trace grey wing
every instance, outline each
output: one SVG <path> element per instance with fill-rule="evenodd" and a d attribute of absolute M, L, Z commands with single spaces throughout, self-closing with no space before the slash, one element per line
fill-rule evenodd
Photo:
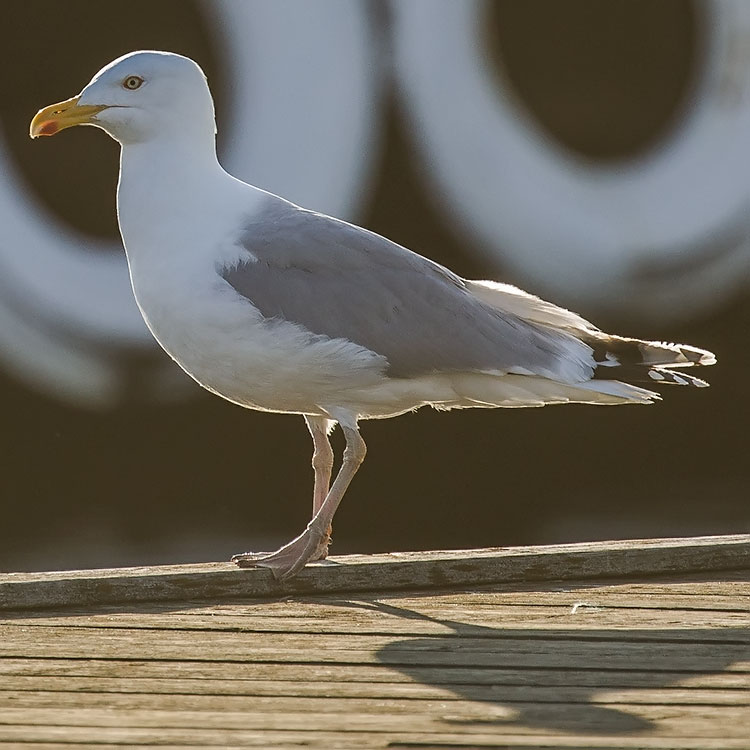
<path fill-rule="evenodd" d="M 410 377 L 439 372 L 462 371 L 512 371 L 570 380 L 587 380 L 591 375 L 590 349 L 569 334 L 540 326 L 491 307 L 470 292 L 465 281 L 445 268 L 374 233 L 333 218 L 294 206 L 278 198 L 269 199 L 267 206 L 248 223 L 238 240 L 249 254 L 236 265 L 218 269 L 222 277 L 266 317 L 293 322 L 317 335 L 346 339 L 387 358 L 391 377 Z"/>

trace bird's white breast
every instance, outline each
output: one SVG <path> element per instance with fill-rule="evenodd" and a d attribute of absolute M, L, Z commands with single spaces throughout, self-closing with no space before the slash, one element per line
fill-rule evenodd
<path fill-rule="evenodd" d="M 235 242 L 253 207 L 254 189 L 233 180 L 221 186 L 225 199 L 217 201 L 218 189 L 206 192 L 204 201 L 196 201 L 187 196 L 158 194 L 149 199 L 140 192 L 132 191 L 122 177 L 117 199 L 121 229 L 126 248 L 134 294 L 144 319 L 157 341 L 184 370 L 206 388 L 230 400 L 251 407 L 276 411 L 319 413 L 321 404 L 334 405 L 343 390 L 368 386 L 380 380 L 384 364 L 372 353 L 344 340 L 318 338 L 293 323 L 264 320 L 252 303 L 237 293 L 218 273 L 219 268 L 249 254 Z"/>

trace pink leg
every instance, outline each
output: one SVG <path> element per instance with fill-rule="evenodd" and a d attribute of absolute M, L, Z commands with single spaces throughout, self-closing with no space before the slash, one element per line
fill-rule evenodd
<path fill-rule="evenodd" d="M 341 424 L 346 440 L 346 448 L 344 452 L 342 465 L 327 496 L 303 533 L 272 554 L 254 553 L 245 553 L 236 555 L 231 559 L 240 567 L 249 567 L 260 566 L 270 568 L 275 578 L 282 580 L 292 577 L 302 569 L 306 563 L 313 559 L 326 538 L 334 516 L 345 492 L 364 459 L 366 452 L 366 446 L 357 428 L 353 419 L 350 425 Z"/>
<path fill-rule="evenodd" d="M 312 437 L 314 449 L 312 459 L 312 465 L 314 472 L 314 485 L 312 518 L 316 515 L 324 503 L 329 491 L 334 455 L 328 437 L 329 428 L 331 421 L 326 418 L 305 416 L 305 420 Z M 321 560 L 326 558 L 328 553 L 328 547 L 331 541 L 332 526 L 328 525 L 325 536 L 311 560 Z"/>

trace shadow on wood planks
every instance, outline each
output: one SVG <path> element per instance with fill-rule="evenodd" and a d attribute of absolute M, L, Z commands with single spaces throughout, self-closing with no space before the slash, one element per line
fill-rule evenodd
<path fill-rule="evenodd" d="M 422 613 L 371 600 L 345 603 L 349 606 L 370 608 L 406 618 L 429 621 L 451 628 L 453 633 L 441 636 L 413 637 L 396 640 L 376 653 L 383 665 L 401 672 L 418 682 L 451 690 L 459 699 L 494 703 L 501 708 L 516 707 L 517 713 L 513 719 L 481 720 L 454 720 L 457 725 L 523 726 L 582 734 L 625 734 L 646 732 L 656 726 L 654 722 L 594 700 L 597 695 L 613 691 L 663 690 L 678 687 L 681 681 L 701 675 L 722 673 L 736 661 L 750 659 L 750 628 L 648 629 L 541 629 L 497 628 L 431 617 Z M 513 696 L 513 692 L 531 684 L 522 678 L 514 682 L 506 676 L 501 683 L 493 680 L 493 673 L 531 670 L 535 672 L 549 670 L 549 687 L 559 687 L 558 695 L 547 703 Z M 435 671 L 436 661 L 428 658 L 420 662 L 418 654 L 436 654 L 457 655 L 452 659 L 437 659 L 442 671 L 438 678 Z M 503 696 L 493 700 L 492 694 L 498 686 Z M 477 669 L 486 672 L 482 680 L 476 680 Z M 576 692 L 574 700 L 567 698 L 567 692 Z M 626 681 L 621 678 L 622 672 L 629 673 Z"/>
<path fill-rule="evenodd" d="M 377 594 L 357 595 L 354 600 L 343 595 L 322 598 L 328 605 L 377 612 L 409 620 L 436 623 L 451 632 L 439 634 L 396 635 L 374 655 L 383 668 L 399 672 L 413 681 L 452 692 L 459 700 L 479 701 L 497 708 L 498 719 L 444 719 L 457 726 L 523 726 L 582 735 L 622 735 L 643 733 L 655 728 L 657 723 L 619 708 L 617 699 L 608 698 L 605 693 L 653 690 L 673 693 L 669 701 L 652 701 L 669 712 L 669 706 L 710 706 L 714 703 L 679 702 L 684 680 L 727 672 L 733 663 L 750 660 L 750 627 L 700 627 L 648 628 L 618 627 L 614 609 L 612 627 L 576 628 L 544 627 L 527 628 L 480 625 L 425 614 L 405 607 L 381 602 Z M 206 606 L 206 602 L 184 602 L 97 606 L 54 611 L 54 616 L 113 613 L 155 614 Z M 3 612 L 0 619 L 46 618 L 52 611 Z M 586 590 L 597 588 L 594 582 L 566 584 L 584 596 Z M 243 607 L 261 608 L 270 600 L 242 599 Z M 404 596 L 428 598 L 440 593 L 438 589 L 427 592 L 410 592 Z M 546 698 L 530 697 L 530 688 L 549 688 Z M 649 577 L 649 582 L 670 582 L 670 578 Z M 311 603 L 322 600 L 315 597 L 301 597 Z M 547 588 L 537 585 L 532 588 L 537 594 Z M 641 696 L 636 702 L 649 703 Z M 742 572 L 734 580 L 744 579 Z"/>

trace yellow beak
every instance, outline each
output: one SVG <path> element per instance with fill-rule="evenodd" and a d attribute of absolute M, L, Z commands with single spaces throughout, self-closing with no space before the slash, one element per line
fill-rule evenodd
<path fill-rule="evenodd" d="M 30 126 L 30 137 L 35 138 L 41 136 L 51 136 L 64 129 L 78 125 L 92 124 L 96 114 L 102 111 L 107 106 L 95 105 L 78 105 L 79 95 L 70 99 L 49 106 L 39 111 L 32 120 Z"/>

